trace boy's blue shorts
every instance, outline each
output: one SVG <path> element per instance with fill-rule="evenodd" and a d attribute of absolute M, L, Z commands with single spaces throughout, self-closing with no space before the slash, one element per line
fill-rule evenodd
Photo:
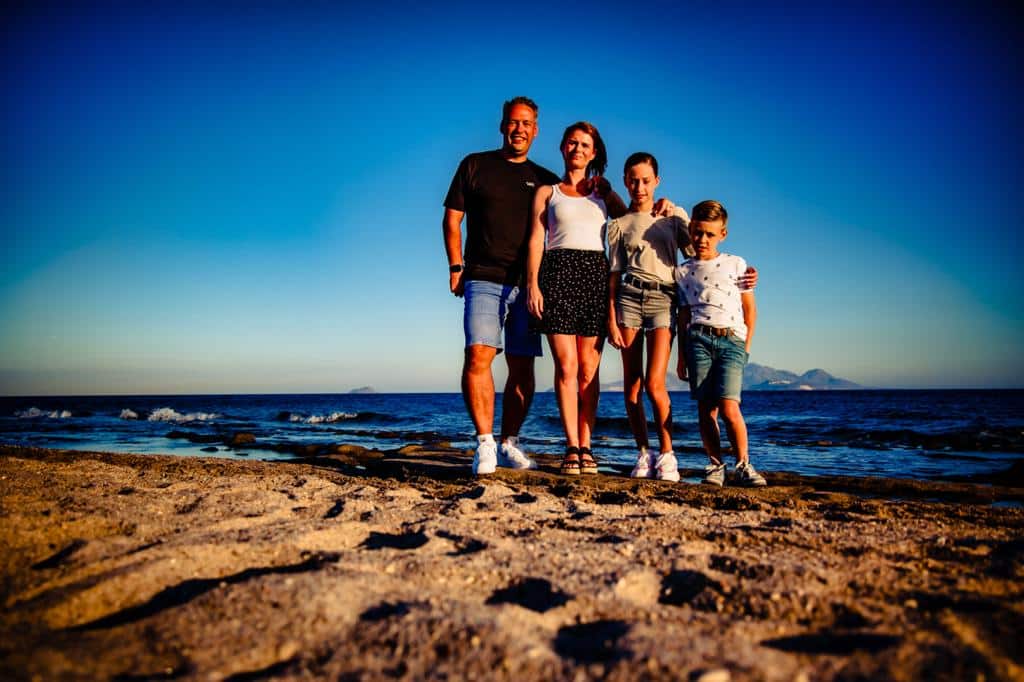
<path fill-rule="evenodd" d="M 685 355 L 692 399 L 705 402 L 717 402 L 723 399 L 735 400 L 740 403 L 744 368 L 750 356 L 745 349 L 745 341 L 732 333 L 726 336 L 716 336 L 702 330 L 699 324 L 688 329 L 685 341 Z"/>

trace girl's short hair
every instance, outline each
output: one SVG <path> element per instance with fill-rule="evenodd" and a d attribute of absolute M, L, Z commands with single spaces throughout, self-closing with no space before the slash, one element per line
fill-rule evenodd
<path fill-rule="evenodd" d="M 724 206 L 719 202 L 715 200 L 705 200 L 695 205 L 691 211 L 690 222 L 709 222 L 721 220 L 724 226 L 728 221 L 728 214 Z"/>

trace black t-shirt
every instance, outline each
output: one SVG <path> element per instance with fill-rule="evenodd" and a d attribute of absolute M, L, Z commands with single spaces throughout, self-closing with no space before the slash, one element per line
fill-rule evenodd
<path fill-rule="evenodd" d="M 445 207 L 466 213 L 467 234 L 465 248 L 466 279 L 484 280 L 505 284 L 520 284 L 525 262 L 533 197 L 537 188 L 543 185 L 557 184 L 560 180 L 556 175 L 529 160 L 519 163 L 507 161 L 499 150 L 470 154 L 461 161 L 444 202 Z"/>

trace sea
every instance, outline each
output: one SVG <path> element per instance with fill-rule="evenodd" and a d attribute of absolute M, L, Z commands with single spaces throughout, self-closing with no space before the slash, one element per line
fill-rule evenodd
<path fill-rule="evenodd" d="M 412 443 L 445 443 L 468 450 L 476 445 L 461 395 L 454 393 L 399 394 L 227 395 L 20 397 L 0 397 L 0 443 L 60 449 L 274 460 L 293 457 L 298 446 L 348 444 L 388 450 Z M 742 407 L 749 433 L 751 459 L 759 470 L 940 480 L 986 480 L 1024 459 L 1024 390 L 857 390 L 849 391 L 744 391 Z M 595 453 L 603 464 L 633 464 L 636 451 L 623 408 L 622 393 L 605 392 L 601 397 L 594 443 Z M 521 434 L 526 451 L 559 454 L 564 446 L 554 393 L 538 393 Z M 675 449 L 683 468 L 701 468 L 705 463 L 693 404 L 686 393 L 672 393 Z M 238 433 L 248 435 L 229 445 Z M 500 423 L 500 399 L 495 420 Z"/>

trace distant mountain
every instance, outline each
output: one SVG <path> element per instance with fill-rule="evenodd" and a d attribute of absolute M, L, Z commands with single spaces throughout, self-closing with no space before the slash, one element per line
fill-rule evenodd
<path fill-rule="evenodd" d="M 362 387 L 354 388 L 349 391 L 350 394 L 373 394 L 377 392 L 373 387 L 369 386 L 364 386 Z"/>
<path fill-rule="evenodd" d="M 833 376 L 823 369 L 812 369 L 800 375 L 784 370 L 777 370 L 767 366 L 750 363 L 744 370 L 744 389 L 755 390 L 846 390 L 863 388 L 858 384 L 854 382 Z"/>
<path fill-rule="evenodd" d="M 749 362 L 744 371 L 743 390 L 846 390 L 863 388 L 858 384 L 832 375 L 821 369 L 812 369 L 800 375 L 787 370 L 782 370 Z M 676 377 L 673 370 L 666 375 L 666 384 L 668 389 L 674 391 L 687 389 L 687 384 Z M 602 384 L 602 391 L 622 391 L 622 381 L 607 384 Z"/>

